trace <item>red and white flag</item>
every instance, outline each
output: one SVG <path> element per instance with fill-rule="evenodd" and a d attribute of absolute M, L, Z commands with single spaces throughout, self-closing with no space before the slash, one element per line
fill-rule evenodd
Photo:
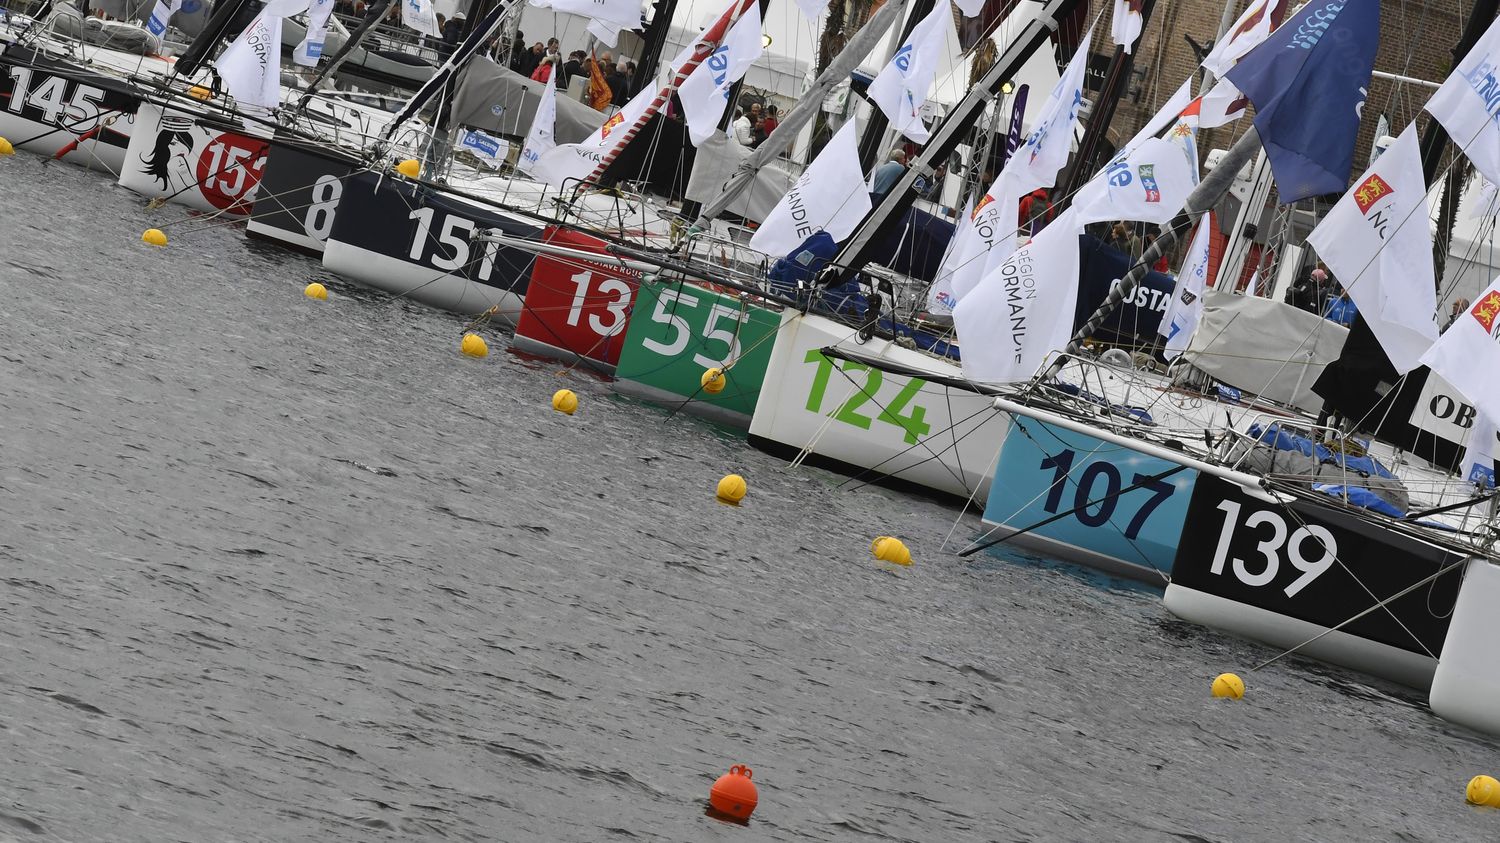
<path fill-rule="evenodd" d="M 1422 356 L 1420 362 L 1428 366 L 1451 384 L 1476 407 L 1479 413 L 1493 419 L 1500 419 L 1500 393 L 1494 373 L 1500 370 L 1500 278 L 1497 278 L 1476 300 L 1468 311 L 1459 315 L 1457 319 Z"/>
<path fill-rule="evenodd" d="M 1225 33 L 1202 63 L 1202 67 L 1210 72 L 1218 81 L 1212 89 L 1202 96 L 1203 103 L 1200 118 L 1200 127 L 1207 129 L 1223 125 L 1243 115 L 1249 101 L 1235 86 L 1222 77 L 1243 57 L 1267 38 L 1274 29 L 1281 24 L 1289 8 L 1290 0 L 1254 0 L 1230 29 Z"/>
<path fill-rule="evenodd" d="M 1393 145 L 1357 180 L 1306 239 L 1341 282 L 1400 375 L 1412 370 L 1439 335 L 1433 318 L 1437 309 L 1429 213 L 1418 140 L 1413 122 L 1401 134 Z"/>

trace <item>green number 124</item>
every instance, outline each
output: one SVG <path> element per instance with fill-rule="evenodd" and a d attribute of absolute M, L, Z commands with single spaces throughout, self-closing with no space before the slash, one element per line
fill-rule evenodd
<path fill-rule="evenodd" d="M 839 366 L 844 373 L 864 372 L 865 380 L 861 388 L 833 412 L 835 420 L 867 430 L 871 429 L 872 421 L 876 420 L 894 425 L 903 429 L 906 444 L 915 444 L 930 432 L 930 425 L 925 422 L 925 408 L 913 405 L 908 415 L 901 414 L 917 395 L 924 381 L 911 377 L 887 406 L 881 407 L 878 414 L 872 418 L 860 412 L 861 407 L 875 399 L 883 384 L 883 373 L 864 364 L 841 359 Z M 818 349 L 811 349 L 806 353 L 804 362 L 817 364 L 817 368 L 806 405 L 807 411 L 820 414 L 829 381 L 835 364 Z"/>

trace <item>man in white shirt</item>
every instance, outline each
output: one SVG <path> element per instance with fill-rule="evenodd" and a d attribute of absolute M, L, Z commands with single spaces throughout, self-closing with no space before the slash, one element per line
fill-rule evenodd
<path fill-rule="evenodd" d="M 748 148 L 752 146 L 754 142 L 753 122 L 749 113 L 742 113 L 735 121 L 733 125 L 735 139 L 739 144 Z"/>

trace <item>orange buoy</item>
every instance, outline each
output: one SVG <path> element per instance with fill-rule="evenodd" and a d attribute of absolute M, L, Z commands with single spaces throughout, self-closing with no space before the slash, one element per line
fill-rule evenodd
<path fill-rule="evenodd" d="M 716 780 L 710 791 L 709 802 L 713 809 L 739 821 L 747 821 L 758 804 L 757 788 L 751 780 L 752 770 L 744 765 L 734 765 L 727 773 Z"/>

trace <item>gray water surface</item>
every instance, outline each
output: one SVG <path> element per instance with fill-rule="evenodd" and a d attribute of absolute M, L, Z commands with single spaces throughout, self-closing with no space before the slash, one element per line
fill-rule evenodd
<path fill-rule="evenodd" d="M 143 228 L 185 218 L 180 208 L 144 211 L 144 201 L 100 176 L 24 154 L 0 160 L 0 789 L 0 839 L 32 841 L 699 840 L 1500 840 L 1500 812 L 1463 804 L 1469 776 L 1500 771 L 1496 742 L 1439 721 L 1416 693 L 1294 658 L 1248 672 L 1275 652 L 1171 619 L 1156 592 L 1016 553 L 960 558 L 942 547 L 957 510 L 784 464 L 701 422 L 614 396 L 605 382 L 509 354 L 497 333 L 486 361 L 459 355 L 460 320 L 329 281 L 330 301 L 305 300 L 302 285 L 324 275 L 316 262 L 246 240 L 241 227 L 178 223 L 165 251 L 138 242 Z M 704 817 L 708 786 L 733 763 L 751 765 L 762 801 L 748 828 Z M 917 564 L 895 572 L 870 561 L 871 537 L 903 535 Z M 746 475 L 751 492 L 740 509 L 714 503 L 713 484 L 729 470 Z M 1210 678 L 1227 669 L 1245 675 L 1250 693 L 1239 703 L 1209 698 Z M 578 416 L 553 413 L 548 397 L 563 385 L 580 393 Z M 979 530 L 970 514 L 954 540 Z"/>

